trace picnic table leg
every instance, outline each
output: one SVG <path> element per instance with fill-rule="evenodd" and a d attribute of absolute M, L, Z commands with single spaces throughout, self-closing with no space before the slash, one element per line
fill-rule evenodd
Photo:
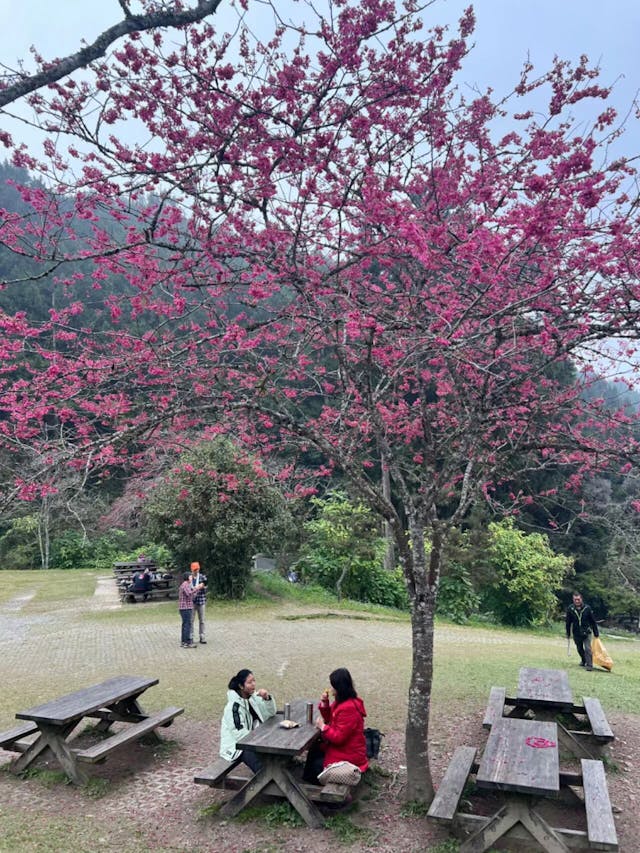
<path fill-rule="evenodd" d="M 561 837 L 542 817 L 530 804 L 522 803 L 520 807 L 522 824 L 528 829 L 531 834 L 541 845 L 543 849 L 549 853 L 569 853 L 569 848 Z"/>
<path fill-rule="evenodd" d="M 49 749 L 49 745 L 40 733 L 34 742 L 29 746 L 27 750 L 12 761 L 10 765 L 11 772 L 18 774 L 22 772 L 26 769 L 44 752 Z"/>
<path fill-rule="evenodd" d="M 230 817 L 237 815 L 240 811 L 251 803 L 260 793 L 266 787 L 272 782 L 276 784 L 284 796 L 292 805 L 310 827 L 319 828 L 324 825 L 324 818 L 318 809 L 307 797 L 302 788 L 283 763 L 282 759 L 261 753 L 260 757 L 263 767 L 221 808 L 221 814 Z"/>
<path fill-rule="evenodd" d="M 509 802 L 484 824 L 482 828 L 467 839 L 460 847 L 460 853 L 484 853 L 499 839 L 518 823 L 523 825 L 546 853 L 569 853 L 569 848 L 560 836 L 537 812 L 527 800 Z"/>
<path fill-rule="evenodd" d="M 504 717 L 510 717 L 516 719 L 522 719 L 526 718 L 526 716 L 530 709 L 526 706 L 522 705 L 513 705 L 507 713 L 506 705 L 505 708 Z"/>
<path fill-rule="evenodd" d="M 84 771 L 79 767 L 74 755 L 67 742 L 67 737 L 77 725 L 77 720 L 64 727 L 50 726 L 43 723 L 39 723 L 40 736 L 30 749 L 21 756 L 14 764 L 12 768 L 16 773 L 27 768 L 46 748 L 50 749 L 57 759 L 64 771 L 75 784 L 82 785 L 86 783 L 88 777 Z M 22 759 L 28 759 L 23 763 Z M 33 747 L 38 747 L 36 751 Z"/>
<path fill-rule="evenodd" d="M 113 714 L 112 718 L 101 718 L 95 727 L 97 731 L 103 732 L 107 732 L 115 721 L 130 722 L 139 722 L 147 718 L 148 716 L 140 705 L 136 696 L 134 696 L 119 701 L 106 707 Z M 153 734 L 158 742 L 162 741 L 153 731 Z"/>
<path fill-rule="evenodd" d="M 263 767 L 229 800 L 222 806 L 220 813 L 226 816 L 231 817 L 235 816 L 244 808 L 252 802 L 259 794 L 272 780 L 272 776 L 267 767 L 267 762 L 263 762 Z"/>
<path fill-rule="evenodd" d="M 570 752 L 577 758 L 585 758 L 592 759 L 595 757 L 583 742 L 574 736 L 559 722 L 557 723 L 558 731 L 558 739 L 561 746 L 566 750 Z"/>
<path fill-rule="evenodd" d="M 307 825 L 313 828 L 320 828 L 324 826 L 324 819 L 321 813 L 318 809 L 309 799 L 306 794 L 288 768 L 279 763 L 273 767 L 273 779 L 291 804 L 301 816 Z"/>
<path fill-rule="evenodd" d="M 512 804 L 504 806 L 491 817 L 487 821 L 480 829 L 464 841 L 460 846 L 460 853 L 483 853 L 492 847 L 494 842 L 501 837 L 520 820 L 519 813 Z"/>

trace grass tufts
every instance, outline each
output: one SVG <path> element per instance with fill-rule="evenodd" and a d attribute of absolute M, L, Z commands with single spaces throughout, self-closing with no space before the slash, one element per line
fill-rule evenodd
<path fill-rule="evenodd" d="M 404 818 L 425 817 L 430 806 L 420 801 L 414 800 L 405 803 L 401 809 L 400 816 Z"/>
<path fill-rule="evenodd" d="M 330 829 L 341 843 L 348 844 L 352 844 L 359 841 L 366 843 L 372 842 L 374 837 L 371 831 L 355 824 L 347 814 L 337 814 L 327 818 L 325 824 L 326 828 Z"/>
<path fill-rule="evenodd" d="M 96 777 L 91 777 L 83 787 L 82 792 L 91 799 L 97 800 L 103 798 L 111 789 L 111 782 L 107 779 Z"/>
<path fill-rule="evenodd" d="M 20 773 L 21 778 L 30 780 L 34 780 L 38 782 L 44 787 L 50 789 L 60 784 L 67 785 L 71 784 L 71 781 L 64 771 L 60 770 L 52 770 L 47 768 L 31 767 Z"/>

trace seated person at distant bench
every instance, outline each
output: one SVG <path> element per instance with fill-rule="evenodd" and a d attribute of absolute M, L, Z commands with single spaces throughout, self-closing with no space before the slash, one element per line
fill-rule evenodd
<path fill-rule="evenodd" d="M 139 570 L 135 572 L 132 578 L 132 582 L 129 588 L 129 591 L 135 593 L 142 593 L 145 599 L 152 588 L 152 580 L 148 568 L 144 568 L 143 570 Z"/>

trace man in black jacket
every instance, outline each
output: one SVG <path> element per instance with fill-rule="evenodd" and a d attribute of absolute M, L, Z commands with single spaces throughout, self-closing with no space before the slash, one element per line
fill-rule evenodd
<path fill-rule="evenodd" d="M 575 644 L 581 659 L 581 666 L 585 666 L 588 671 L 592 671 L 591 631 L 595 637 L 599 637 L 599 630 L 590 606 L 585 604 L 580 593 L 574 592 L 573 597 L 573 602 L 566 611 L 566 635 L 568 640 L 571 630 Z"/>

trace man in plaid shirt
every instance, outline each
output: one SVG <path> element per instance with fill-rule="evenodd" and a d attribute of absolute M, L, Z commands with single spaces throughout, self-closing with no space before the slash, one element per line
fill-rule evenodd
<path fill-rule="evenodd" d="M 190 567 L 191 571 L 191 585 L 194 590 L 193 601 L 193 616 L 191 626 L 191 633 L 190 642 L 193 644 L 194 625 L 196 614 L 198 618 L 199 636 L 199 642 L 206 645 L 205 628 L 205 612 L 206 594 L 207 578 L 200 570 L 200 566 L 199 562 L 192 562 Z"/>
<path fill-rule="evenodd" d="M 193 632 L 193 600 L 195 596 L 203 587 L 192 587 L 191 582 L 191 572 L 185 572 L 183 576 L 183 582 L 180 586 L 178 592 L 178 597 L 179 611 L 181 618 L 181 646 L 184 648 L 196 648 L 190 638 Z"/>

